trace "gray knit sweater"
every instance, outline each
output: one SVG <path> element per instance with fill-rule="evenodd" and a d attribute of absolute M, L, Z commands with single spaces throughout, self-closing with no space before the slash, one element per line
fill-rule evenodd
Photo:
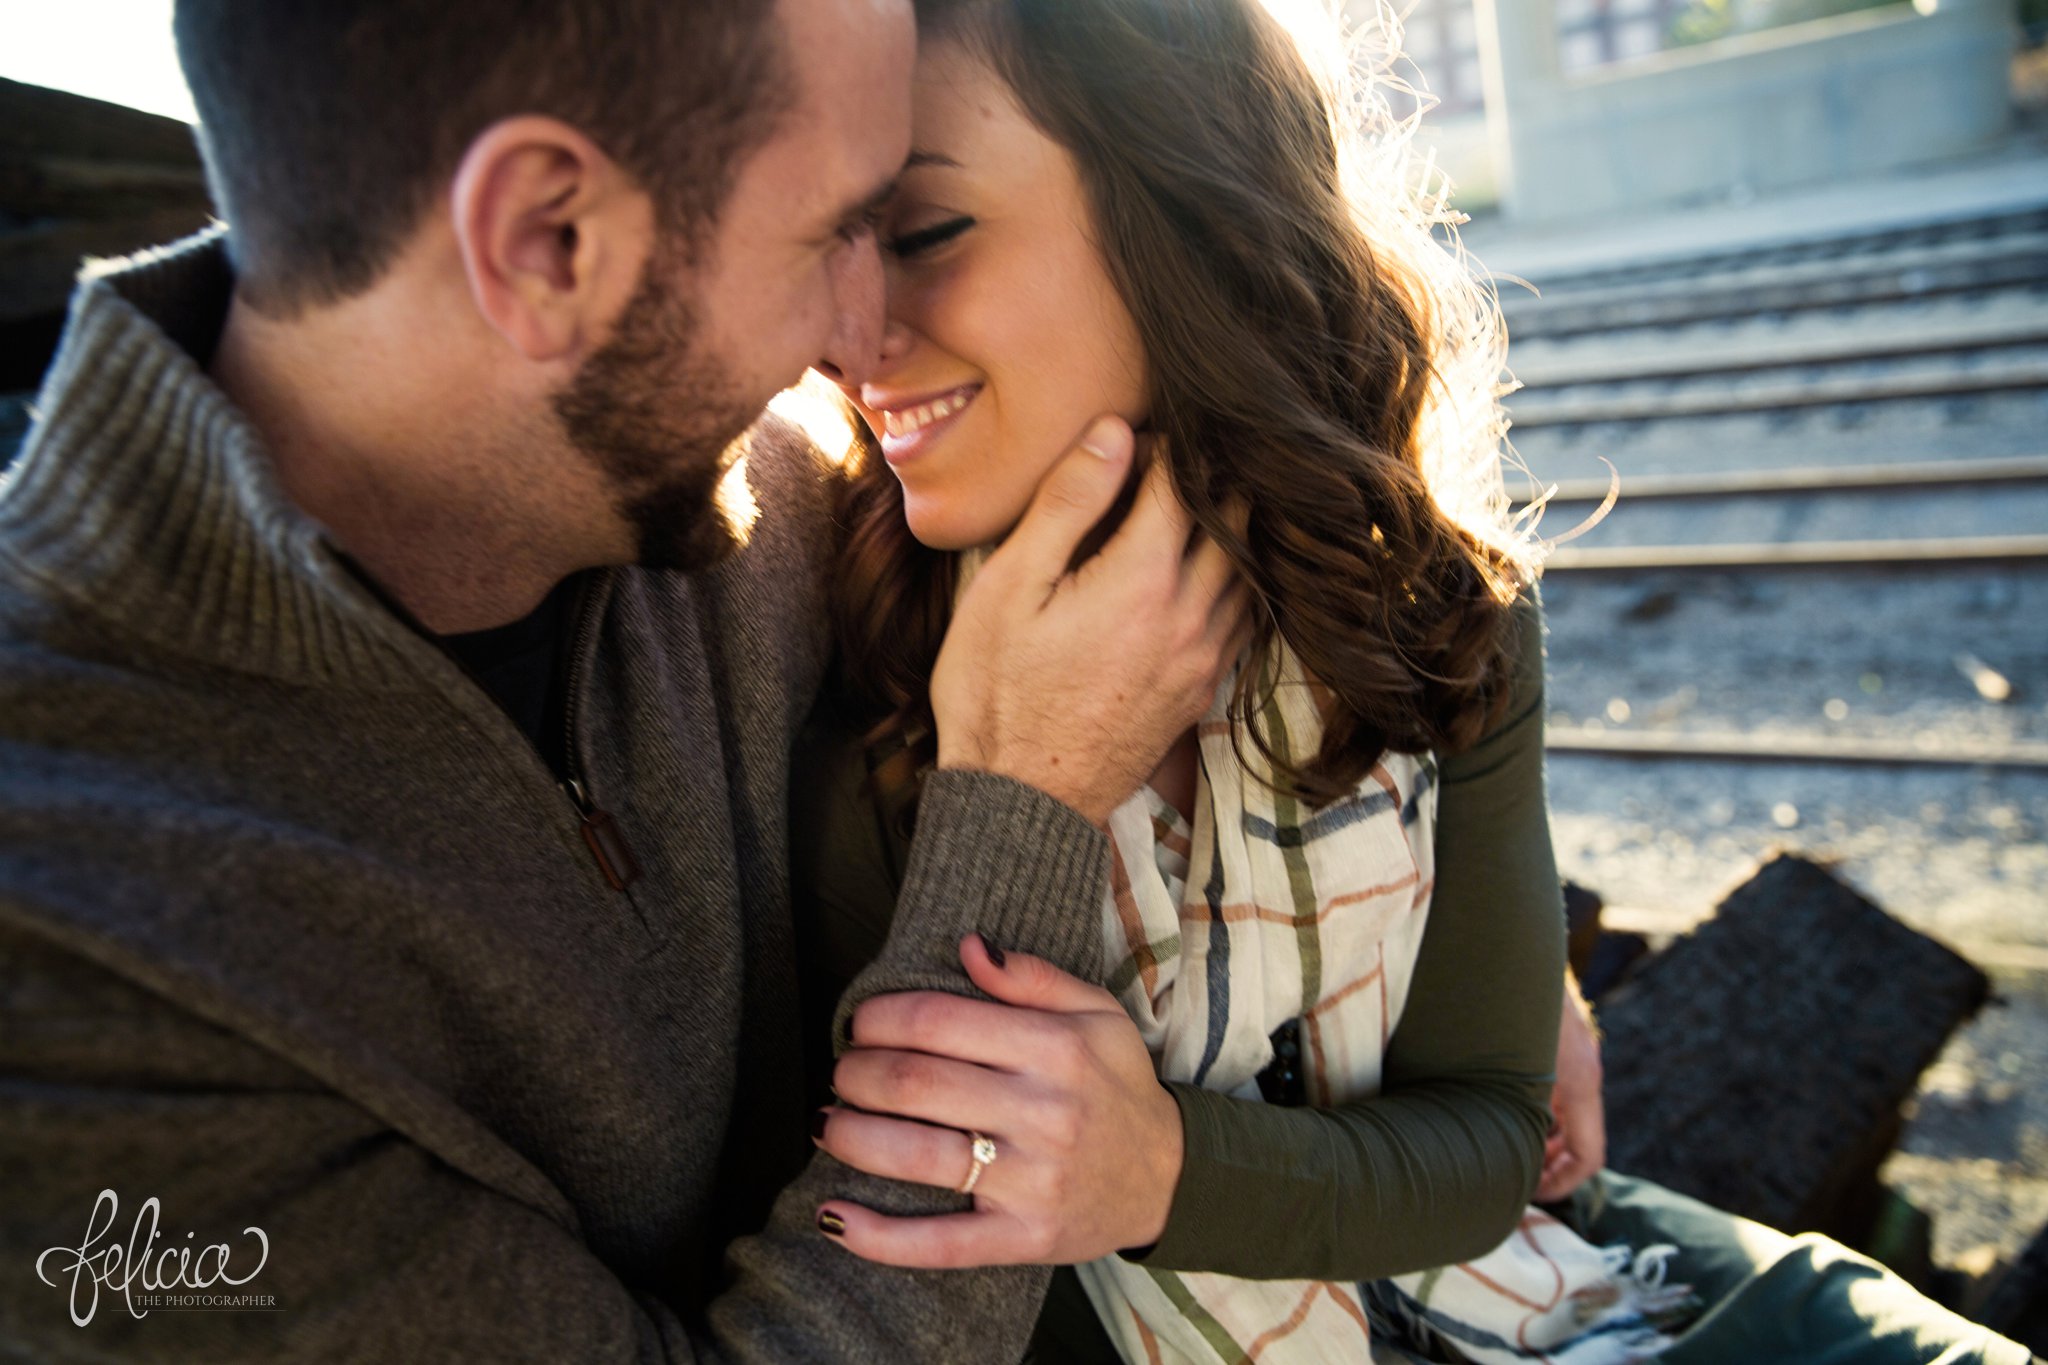
<path fill-rule="evenodd" d="M 826 662 L 820 583 L 827 543 L 822 475 L 788 430 L 764 429 L 749 461 L 762 519 L 736 559 L 698 578 L 627 568 L 603 573 L 576 639 L 571 762 L 632 843 L 641 875 L 614 891 L 586 846 L 577 810 L 514 724 L 443 652 L 391 613 L 278 489 L 256 433 L 202 372 L 232 285 L 218 242 L 200 241 L 83 287 L 25 449 L 0 486 L 0 1358 L 216 1361 L 999 1361 L 1019 1356 L 1044 1283 L 1035 1269 L 909 1274 L 863 1263 L 814 1230 L 815 1205 L 831 1194 L 901 1211 L 956 1208 L 953 1195 L 861 1177 L 811 1151 L 802 1103 L 786 867 L 788 755 Z M 855 993 L 929 985 L 965 991 L 955 944 L 970 929 L 1092 976 L 1099 968 L 1094 902 L 1107 867 L 1102 838 L 1067 807 L 1005 778 L 952 772 L 932 780 L 892 944 Z M 227 1244 L 226 1284 L 161 1252 Z M 149 1284 L 236 1302 L 147 1311 Z M 150 1245 L 149 1199 L 160 1237 L 148 1280 L 123 1265 Z M 109 1227 L 87 1244 L 100 1190 L 119 1200 Z"/>

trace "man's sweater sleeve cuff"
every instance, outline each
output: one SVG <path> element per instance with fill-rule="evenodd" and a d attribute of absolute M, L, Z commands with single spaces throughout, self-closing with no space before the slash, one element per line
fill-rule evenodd
<path fill-rule="evenodd" d="M 855 1006 L 878 994 L 929 989 L 973 993 L 959 958 L 959 943 L 974 932 L 1003 951 L 1033 954 L 1086 981 L 1099 982 L 1104 968 L 1100 903 L 1109 879 L 1108 838 L 1077 812 L 1038 789 L 994 773 L 943 769 L 928 776 L 919 802 L 917 824 L 889 937 L 880 955 L 850 984 L 836 1011 L 833 1042 L 841 1051 L 851 1044 L 850 1019 Z"/>
<path fill-rule="evenodd" d="M 916 833 L 910 849 L 898 911 L 898 934 L 911 927 L 921 939 L 956 950 L 959 939 L 975 932 L 1004 950 L 1032 953 L 1085 980 L 1099 981 L 1102 969 L 1102 926 L 1099 907 L 1108 879 L 1109 852 L 1106 836 L 1075 810 L 1038 789 L 1004 776 L 975 770 L 943 769 L 929 773 L 919 800 Z"/>

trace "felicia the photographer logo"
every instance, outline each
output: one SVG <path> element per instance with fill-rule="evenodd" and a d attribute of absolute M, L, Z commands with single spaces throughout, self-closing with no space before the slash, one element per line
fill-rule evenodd
<path fill-rule="evenodd" d="M 37 1276 L 54 1288 L 70 1273 L 70 1318 L 82 1328 L 91 1322 L 97 1310 L 101 1286 L 120 1290 L 131 1316 L 143 1319 L 153 1308 L 180 1311 L 200 1309 L 275 1310 L 277 1305 L 273 1295 L 210 1292 L 223 1285 L 237 1289 L 253 1280 L 268 1260 L 268 1236 L 258 1227 L 243 1228 L 243 1236 L 255 1238 L 255 1247 L 245 1249 L 236 1270 L 254 1254 L 255 1265 L 239 1276 L 230 1272 L 234 1254 L 226 1243 L 194 1245 L 192 1232 L 158 1249 L 160 1201 L 152 1196 L 139 1208 L 127 1244 L 103 1243 L 118 1217 L 118 1199 L 112 1189 L 101 1190 L 79 1247 L 50 1247 L 36 1259 Z"/>

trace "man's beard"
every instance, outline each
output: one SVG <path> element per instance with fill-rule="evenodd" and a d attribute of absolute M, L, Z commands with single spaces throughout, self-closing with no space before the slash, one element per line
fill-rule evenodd
<path fill-rule="evenodd" d="M 638 564 L 691 572 L 717 565 L 736 547 L 735 533 L 716 497 L 734 443 L 759 415 L 760 407 L 743 399 L 738 385 L 715 356 L 703 351 L 695 316 L 675 282 L 682 275 L 659 252 L 650 261 L 610 340 L 591 357 L 554 402 L 570 441 L 596 464 L 613 490 L 619 512 L 635 531 Z"/>

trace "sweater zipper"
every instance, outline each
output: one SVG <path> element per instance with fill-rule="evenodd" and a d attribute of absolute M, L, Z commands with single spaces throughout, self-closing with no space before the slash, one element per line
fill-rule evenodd
<path fill-rule="evenodd" d="M 576 725 L 585 651 L 595 630 L 595 615 L 589 604 L 590 591 L 586 585 L 577 600 L 578 620 L 572 641 L 563 708 L 564 737 L 563 758 L 568 777 L 559 784 L 578 814 L 580 834 L 611 889 L 622 892 L 641 875 L 641 869 L 625 835 L 612 815 L 597 805 L 581 777 L 576 744 Z"/>

